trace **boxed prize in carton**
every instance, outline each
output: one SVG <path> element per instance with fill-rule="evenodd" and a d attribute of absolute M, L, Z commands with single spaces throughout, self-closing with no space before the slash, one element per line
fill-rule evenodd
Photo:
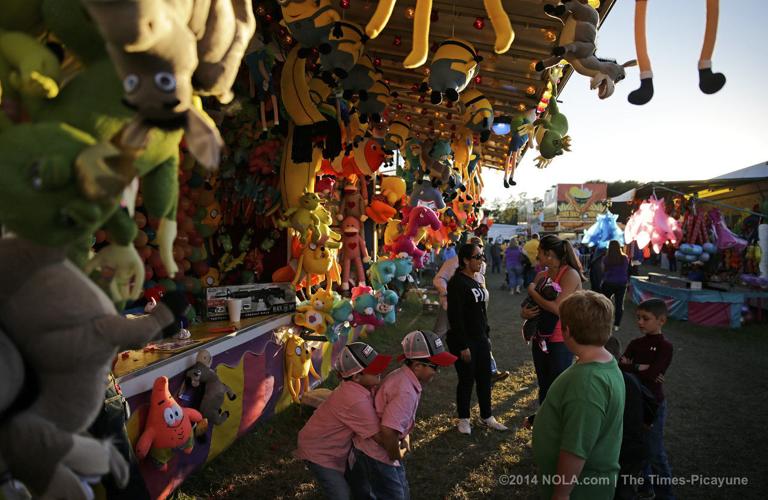
<path fill-rule="evenodd" d="M 213 321 L 224 320 L 228 319 L 226 300 L 232 298 L 243 299 L 241 318 L 245 318 L 272 314 L 294 312 L 296 304 L 296 295 L 291 283 L 257 283 L 259 284 L 236 285 L 206 288 L 206 320 Z"/>

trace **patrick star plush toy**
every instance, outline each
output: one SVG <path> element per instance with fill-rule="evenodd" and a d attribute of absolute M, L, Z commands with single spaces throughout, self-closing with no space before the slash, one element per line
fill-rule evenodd
<path fill-rule="evenodd" d="M 189 454 L 193 451 L 194 442 L 192 428 L 192 424 L 199 422 L 204 418 L 197 410 L 190 408 L 182 408 L 171 395 L 168 388 L 168 378 L 163 376 L 156 379 L 153 385 L 148 413 L 145 427 L 136 444 L 135 450 L 138 458 L 143 459 L 149 455 L 155 465 L 162 471 L 167 470 L 168 464 L 173 458 L 175 450 L 182 450 L 185 454 Z"/>

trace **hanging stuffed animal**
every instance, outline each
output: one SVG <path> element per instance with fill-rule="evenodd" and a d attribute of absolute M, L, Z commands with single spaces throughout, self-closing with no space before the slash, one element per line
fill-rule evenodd
<path fill-rule="evenodd" d="M 262 131 L 267 132 L 266 107 L 267 100 L 272 104 L 273 122 L 275 126 L 279 126 L 279 107 L 274 87 L 273 68 L 279 56 L 271 45 L 265 44 L 261 35 L 257 34 L 251 39 L 251 44 L 243 60 L 248 68 L 250 79 L 250 94 L 252 98 L 256 98 L 259 102 Z"/>
<path fill-rule="evenodd" d="M 196 363 L 187 371 L 185 375 L 190 384 L 193 388 L 197 388 L 202 384 L 204 388 L 203 396 L 199 408 L 200 413 L 210 424 L 219 425 L 225 422 L 229 416 L 229 412 L 220 410 L 226 396 L 230 401 L 234 401 L 238 396 L 229 387 L 220 380 L 218 374 L 211 367 L 212 359 L 211 354 L 205 349 L 199 351 L 196 357 Z"/>
<path fill-rule="evenodd" d="M 516 184 L 513 178 L 514 174 L 519 158 L 519 152 L 528 142 L 529 137 L 526 131 L 526 126 L 532 122 L 528 117 L 523 115 L 519 115 L 512 118 L 510 125 L 511 129 L 508 150 L 508 154 L 505 163 L 504 179 L 503 180 L 505 189 Z"/>
<path fill-rule="evenodd" d="M 343 80 L 348 77 L 349 73 L 363 54 L 365 42 L 369 39 L 359 25 L 346 21 L 336 21 L 329 37 L 330 52 L 320 55 L 320 64 L 323 80 L 327 83 L 335 86 L 336 82 L 333 77 Z"/>
<path fill-rule="evenodd" d="M 375 295 L 377 302 L 375 313 L 377 318 L 387 324 L 394 324 L 396 321 L 396 308 L 399 298 L 396 292 L 385 288 L 383 288 L 376 291 Z"/>
<path fill-rule="evenodd" d="M 564 114 L 561 113 L 558 106 L 556 96 L 550 102 L 545 117 L 539 118 L 532 124 L 523 126 L 519 131 L 535 138 L 537 147 L 541 155 L 536 158 L 538 168 L 546 168 L 556 156 L 562 155 L 564 151 L 570 151 L 570 136 L 567 135 L 568 129 L 568 121 Z"/>
<path fill-rule="evenodd" d="M 22 32 L 0 30 L 0 93 L 3 99 L 19 102 L 25 108 L 36 107 L 42 100 L 56 97 L 59 93 L 60 63 L 54 53 L 32 36 Z M 4 118 L 2 109 L 0 115 Z"/>
<path fill-rule="evenodd" d="M 365 209 L 367 203 L 360 191 L 358 183 L 365 180 L 358 180 L 357 176 L 354 175 L 346 179 L 343 189 L 343 194 L 340 203 L 340 209 L 337 217 L 340 221 L 351 216 L 361 221 L 365 221 L 367 217 Z"/>
<path fill-rule="evenodd" d="M 558 44 L 552 51 L 553 56 L 536 63 L 535 70 L 542 71 L 547 68 L 554 66 L 564 59 L 573 66 L 575 71 L 590 78 L 590 87 L 598 90 L 598 96 L 602 99 L 612 96 L 616 84 L 625 78 L 625 68 L 637 65 L 637 61 L 631 60 L 619 66 L 616 61 L 598 58 L 595 54 L 596 46 L 597 29 L 599 22 L 599 14 L 595 8 L 578 0 L 562 0 L 562 3 L 556 6 L 549 4 L 544 5 L 545 13 L 562 21 L 564 25 Z"/>
<path fill-rule="evenodd" d="M 357 106 L 359 111 L 361 120 L 365 123 L 370 120 L 374 124 L 379 123 L 384 112 L 398 94 L 390 89 L 388 83 L 381 79 L 377 79 L 372 86 L 367 89 L 367 98 L 359 102 Z"/>
<path fill-rule="evenodd" d="M 294 324 L 304 327 L 320 335 L 327 335 L 329 329 L 334 322 L 334 318 L 331 315 L 334 302 L 334 297 L 332 292 L 321 289 L 311 295 L 308 302 L 298 305 L 294 317 Z"/>
<path fill-rule="evenodd" d="M 382 78 L 381 72 L 376 69 L 370 55 L 364 53 L 358 60 L 354 67 L 350 70 L 348 76 L 341 83 L 343 90 L 343 95 L 344 99 L 349 100 L 355 96 L 359 96 L 360 100 L 364 101 L 368 99 L 368 89 L 372 87 L 376 81 Z"/>
<path fill-rule="evenodd" d="M 320 206 L 320 199 L 316 193 L 305 191 L 299 201 L 299 206 L 294 208 L 290 208 L 285 211 L 281 218 L 276 221 L 276 226 L 280 228 L 292 228 L 299 236 L 300 241 L 303 243 L 307 241 L 309 228 L 315 228 L 312 234 L 319 235 L 319 231 L 316 229 L 321 222 L 317 214 L 318 207 Z"/>
<path fill-rule="evenodd" d="M 401 150 L 408 140 L 410 133 L 410 125 L 400 120 L 394 120 L 390 122 L 387 132 L 384 137 L 384 148 L 390 152 Z"/>
<path fill-rule="evenodd" d="M 482 61 L 475 48 L 470 42 L 456 38 L 451 38 L 442 42 L 433 56 L 428 79 L 428 83 L 424 82 L 420 88 L 421 93 L 431 89 L 431 95 L 430 100 L 432 104 L 440 104 L 444 98 L 451 103 L 459 100 L 459 95 L 472 80 L 478 69 L 478 63 Z"/>
<path fill-rule="evenodd" d="M 412 49 L 403 62 L 405 68 L 416 68 L 424 64 L 427 60 L 429 44 L 429 36 L 431 17 L 436 14 L 432 12 L 432 0 L 417 0 L 413 16 L 413 26 Z M 514 33 L 508 16 L 504 10 L 501 0 L 484 0 L 484 7 L 492 23 L 496 34 L 494 50 L 497 54 L 503 54 L 508 50 L 514 38 Z M 374 13 L 366 27 L 366 34 L 372 39 L 376 38 L 384 29 L 389 21 L 397 0 L 380 0 Z"/>
<path fill-rule="evenodd" d="M 704 41 L 698 63 L 699 81 L 699 88 L 706 94 L 713 94 L 719 91 L 726 83 L 726 77 L 721 73 L 712 73 L 712 59 L 716 39 L 719 14 L 719 0 L 706 0 L 706 25 Z M 635 17 L 634 26 L 636 50 L 639 63 L 641 87 L 628 94 L 629 103 L 643 105 L 651 100 L 654 92 L 653 83 L 653 75 L 646 40 L 646 20 L 647 0 L 636 0 L 635 7 Z"/>
<path fill-rule="evenodd" d="M 392 280 L 392 284 L 400 296 L 402 297 L 406 289 L 406 285 L 413 280 L 411 274 L 413 270 L 413 260 L 409 255 L 404 257 L 398 257 L 393 259 L 396 269 L 394 279 Z"/>
<path fill-rule="evenodd" d="M 284 0 L 280 2 L 283 18 L 282 22 L 301 46 L 298 56 L 305 59 L 309 54 L 312 48 L 317 48 L 321 54 L 328 54 L 333 49 L 328 42 L 331 29 L 340 19 L 338 12 L 331 6 L 330 0 Z"/>
<path fill-rule="evenodd" d="M 353 324 L 364 327 L 363 332 L 369 332 L 384 324 L 383 320 L 379 319 L 376 314 L 376 309 L 378 305 L 378 301 L 372 293 L 371 287 L 359 287 L 362 289 L 356 291 L 352 299 L 354 311 L 353 312 Z"/>
<path fill-rule="evenodd" d="M 607 211 L 605 213 L 597 215 L 595 223 L 586 230 L 581 242 L 589 247 L 596 247 L 602 249 L 607 248 L 610 241 L 618 241 L 621 246 L 624 247 L 624 231 L 618 226 L 617 221 L 618 215 Z"/>
<path fill-rule="evenodd" d="M 481 92 L 473 88 L 463 92 L 460 96 L 460 104 L 459 108 L 462 113 L 462 120 L 465 126 L 474 132 L 480 134 L 480 142 L 485 142 L 490 137 L 494 114 L 493 108 L 490 102 Z"/>
<path fill-rule="evenodd" d="M 46 493 L 56 496 L 66 491 L 69 496 L 86 488 L 76 475 L 90 473 L 99 476 L 112 471 L 118 483 L 127 482 L 127 464 L 113 445 L 81 435 L 103 407 L 104 383 L 117 351 L 128 348 L 138 348 L 159 335 L 173 335 L 178 330 L 165 328 L 178 322 L 188 305 L 181 293 L 166 293 L 159 304 L 148 314 L 133 318 L 118 315 L 112 302 L 84 273 L 65 258 L 66 241 L 55 247 L 42 246 L 17 237 L 0 239 L 0 272 L 4 277 L 0 284 L 0 322 L 3 334 L 11 340 L 20 354 L 29 374 L 34 374 L 35 384 L 26 388 L 35 391 L 30 397 L 31 405 L 5 416 L 0 426 L 0 456 L 7 461 L 12 475 L 23 482 L 38 495 Z M 66 214 L 68 210 L 52 210 L 23 214 L 31 227 L 41 227 L 39 217 L 45 214 Z M 45 183 L 63 178 L 47 176 L 56 172 L 55 168 L 44 167 Z M 72 233 L 68 236 L 76 240 L 89 234 Z M 4 215 L 17 213 L 9 209 Z"/>
<path fill-rule="evenodd" d="M 445 208 L 445 202 L 439 190 L 434 187 L 428 179 L 423 179 L 415 185 L 410 197 L 410 205 L 415 207 L 421 205 L 429 207 L 435 210 L 441 210 Z"/>
<path fill-rule="evenodd" d="M 441 223 L 436 212 L 430 208 L 425 206 L 416 206 L 409 211 L 407 219 L 403 221 L 406 225 L 406 228 L 403 234 L 406 237 L 419 240 L 419 233 L 421 228 L 429 227 L 434 231 L 438 231 L 441 227 Z"/>
<path fill-rule="evenodd" d="M 285 339 L 285 382 L 292 399 L 295 403 L 300 403 L 300 397 L 304 390 L 309 390 L 310 386 L 309 379 L 310 374 L 317 379 L 321 378 L 314 368 L 311 357 L 311 350 L 305 341 L 300 337 L 294 334 L 288 334 Z"/>
<path fill-rule="evenodd" d="M 624 230 L 625 244 L 636 242 L 639 249 L 643 249 L 651 243 L 655 253 L 659 253 L 662 246 L 668 241 L 675 245 L 682 240 L 683 232 L 677 220 L 666 215 L 664 199 L 659 200 L 654 197 L 642 203 L 629 219 Z"/>
<path fill-rule="evenodd" d="M 372 264 L 369 270 L 369 276 L 371 283 L 371 287 L 375 290 L 386 287 L 387 284 L 395 277 L 396 269 L 395 263 L 391 260 L 383 260 L 376 261 L 376 263 Z"/>
<path fill-rule="evenodd" d="M 250 0 L 221 1 L 184 6 L 151 0 L 140 0 L 130 3 L 111 1 L 85 0 L 83 4 L 105 38 L 110 55 L 125 88 L 125 102 L 137 111 L 139 120 L 133 122 L 125 139 L 127 145 L 141 146 L 150 126 L 159 126 L 169 130 L 183 128 L 188 149 L 206 167 L 217 167 L 223 143 L 214 124 L 193 103 L 193 94 L 214 96 L 222 103 L 229 103 L 234 96 L 231 89 L 248 43 L 255 31 L 256 25 Z"/>
<path fill-rule="evenodd" d="M 302 279 L 305 279 L 305 296 L 310 298 L 312 283 L 315 276 L 320 277 L 321 283 L 324 279 L 326 283 L 326 290 L 331 291 L 334 279 L 339 280 L 339 269 L 336 250 L 331 249 L 322 244 L 317 244 L 309 242 L 301 251 L 292 284 L 298 289 Z"/>
<path fill-rule="evenodd" d="M 334 320 L 333 327 L 326 332 L 326 335 L 330 342 L 335 342 L 341 334 L 348 334 L 351 329 L 352 323 L 354 319 L 354 308 L 350 299 L 339 297 L 336 293 L 331 315 Z"/>
<path fill-rule="evenodd" d="M 348 290 L 351 279 L 350 268 L 354 264 L 356 272 L 356 283 L 365 285 L 365 275 L 363 263 L 368 263 L 370 259 L 365 241 L 361 235 L 361 224 L 359 220 L 351 216 L 346 216 L 342 223 L 342 230 L 343 234 L 341 255 L 342 261 L 342 290 Z"/>

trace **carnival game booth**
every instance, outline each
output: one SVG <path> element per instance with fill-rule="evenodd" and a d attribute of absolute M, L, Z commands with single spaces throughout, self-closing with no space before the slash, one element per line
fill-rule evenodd
<path fill-rule="evenodd" d="M 766 252 L 768 245 L 767 205 L 765 195 L 768 184 L 768 170 L 761 164 L 708 180 L 653 183 L 643 186 L 632 193 L 635 210 L 629 218 L 624 233 L 626 242 L 644 250 L 646 255 L 663 253 L 665 273 L 650 273 L 646 276 L 631 278 L 632 297 L 637 302 L 653 297 L 663 298 L 669 305 L 672 317 L 704 325 L 739 328 L 744 320 L 756 319 L 762 322 L 768 297 L 768 265 Z M 670 264 L 677 264 L 679 271 L 670 270 Z"/>
<path fill-rule="evenodd" d="M 0 82 L 3 91 L 0 113 L 0 225 L 16 237 L 0 239 L 0 379 L 0 478 L 15 477 L 35 493 L 87 499 L 92 478 L 112 476 L 117 487 L 138 481 L 148 496 L 163 498 L 193 470 L 215 457 L 257 422 L 288 404 L 300 403 L 303 392 L 326 375 L 339 348 L 362 331 L 397 322 L 397 307 L 428 252 L 470 233 L 485 235 L 490 224 L 483 212 L 482 168 L 505 169 L 505 184 L 514 185 L 514 170 L 526 149 L 535 149 L 542 168 L 570 149 L 566 104 L 557 99 L 574 70 L 580 85 L 590 85 L 598 98 L 609 98 L 628 65 L 596 57 L 595 32 L 615 2 L 594 0 L 546 4 L 518 1 L 508 12 L 499 0 L 449 2 L 420 0 L 413 6 L 395 2 L 264 1 L 186 2 L 66 0 L 0 1 Z M 120 451 L 109 438 L 122 434 L 120 425 L 89 437 L 82 434 L 105 409 L 103 381 L 113 372 L 133 410 L 127 423 L 130 446 Z M 129 463 L 138 464 L 139 474 L 128 474 Z"/>

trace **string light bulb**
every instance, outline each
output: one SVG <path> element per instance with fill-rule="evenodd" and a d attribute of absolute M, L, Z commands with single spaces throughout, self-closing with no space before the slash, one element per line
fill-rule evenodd
<path fill-rule="evenodd" d="M 473 23 L 473 27 L 478 30 L 483 30 L 485 26 L 485 21 L 483 17 L 477 17 L 474 21 Z"/>
<path fill-rule="evenodd" d="M 415 14 L 415 9 L 412 7 L 410 7 L 406 9 L 405 14 L 406 19 L 412 20 L 414 18 Z"/>

